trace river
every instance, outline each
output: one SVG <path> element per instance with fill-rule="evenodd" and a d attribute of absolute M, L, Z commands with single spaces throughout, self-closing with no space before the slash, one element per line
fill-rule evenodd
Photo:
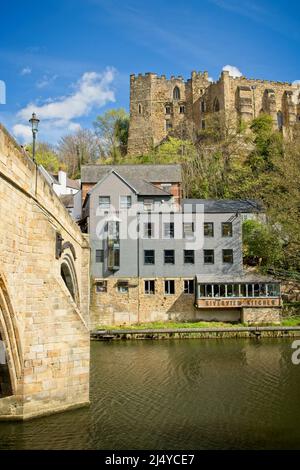
<path fill-rule="evenodd" d="M 113 342 L 109 343 L 93 342 L 91 346 L 91 407 L 37 419 L 23 423 L 0 423 L 0 449 L 185 449 L 300 449 L 300 367 L 292 364 L 292 339 L 281 340 L 269 339 L 257 340 L 238 339 L 212 340 L 181 340 Z"/>

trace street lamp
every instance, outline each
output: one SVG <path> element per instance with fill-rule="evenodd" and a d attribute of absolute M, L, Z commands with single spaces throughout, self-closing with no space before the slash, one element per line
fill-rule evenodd
<path fill-rule="evenodd" d="M 33 141 L 33 145 L 32 152 L 33 160 L 35 163 L 35 149 L 36 135 L 38 131 L 38 125 L 40 121 L 37 117 L 35 113 L 32 113 L 32 116 L 30 120 L 28 121 L 30 122 L 32 127 Z"/>

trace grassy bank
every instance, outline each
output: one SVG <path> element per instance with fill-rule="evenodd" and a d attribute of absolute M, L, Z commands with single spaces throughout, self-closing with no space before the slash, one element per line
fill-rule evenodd
<path fill-rule="evenodd" d="M 129 325 L 98 325 L 96 329 L 101 330 L 126 330 L 130 329 L 134 330 L 145 329 L 164 329 L 199 328 L 219 328 L 230 327 L 234 328 L 237 327 L 250 326 L 245 323 L 209 322 L 181 322 L 167 321 L 165 322 L 160 322 L 144 323 Z M 280 324 L 282 326 L 300 326 L 300 316 L 296 316 L 294 317 L 290 317 L 284 318 Z M 268 323 L 268 326 L 280 326 L 277 324 Z"/>

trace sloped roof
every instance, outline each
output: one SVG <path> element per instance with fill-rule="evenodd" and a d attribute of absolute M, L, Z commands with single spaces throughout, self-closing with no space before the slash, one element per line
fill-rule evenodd
<path fill-rule="evenodd" d="M 96 183 L 112 170 L 114 170 L 126 180 L 133 178 L 136 180 L 142 180 L 153 183 L 158 182 L 163 183 L 178 182 L 182 182 L 181 167 L 179 164 L 156 165 L 150 164 L 143 164 L 141 165 L 84 165 L 81 169 L 81 179 L 82 183 Z"/>
<path fill-rule="evenodd" d="M 204 213 L 237 213 L 235 212 L 248 213 L 263 212 L 264 208 L 261 202 L 253 200 L 247 199 L 241 200 L 243 199 L 232 200 L 226 199 L 222 200 L 200 199 L 182 199 L 182 205 L 185 212 L 197 211 L 197 206 L 204 205 Z"/>
<path fill-rule="evenodd" d="M 74 206 L 74 195 L 63 195 L 59 197 L 65 207 L 68 208 L 73 208 Z"/>
<path fill-rule="evenodd" d="M 88 196 L 92 193 L 96 186 L 102 183 L 110 174 L 114 174 L 132 188 L 134 192 L 141 196 L 161 196 L 170 198 L 171 194 L 152 184 L 147 181 L 139 179 L 134 175 L 126 178 L 118 173 L 114 168 L 104 174 L 102 178 L 98 181 L 96 185 L 91 188 L 86 195 Z"/>

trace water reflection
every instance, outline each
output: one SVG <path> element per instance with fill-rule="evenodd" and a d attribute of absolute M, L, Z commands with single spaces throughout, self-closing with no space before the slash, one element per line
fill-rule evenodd
<path fill-rule="evenodd" d="M 294 366 L 291 362 L 291 340 L 266 340 L 258 341 L 254 340 L 191 340 L 154 342 L 148 341 L 101 343 L 92 343 L 92 360 L 91 407 L 31 421 L 23 424 L 0 423 L 0 449 L 179 449 L 250 448 L 300 448 L 300 430 L 298 425 L 300 417 L 299 397 L 300 381 L 300 366 Z"/>

